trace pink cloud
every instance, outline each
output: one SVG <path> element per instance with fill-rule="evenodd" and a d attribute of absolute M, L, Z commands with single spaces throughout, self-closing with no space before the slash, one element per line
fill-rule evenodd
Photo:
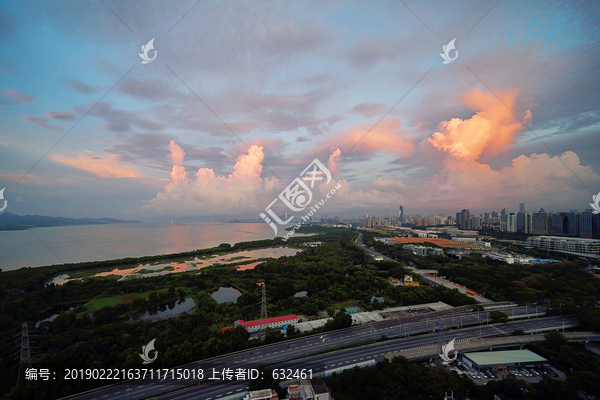
<path fill-rule="evenodd" d="M 186 154 L 184 150 L 177 144 L 172 140 L 171 140 L 169 144 L 169 148 L 171 153 L 171 159 L 174 165 L 181 165 L 183 161 L 185 154 Z"/>
<path fill-rule="evenodd" d="M 337 160 L 338 162 L 341 155 L 341 151 L 338 147 L 330 156 L 328 162 L 328 168 L 332 173 L 337 172 Z"/>
<path fill-rule="evenodd" d="M 180 165 L 174 165 L 171 174 L 171 182 L 148 203 L 144 208 L 158 211 L 180 212 L 186 214 L 192 213 L 204 215 L 213 215 L 222 214 L 236 215 L 253 210 L 257 211 L 264 210 L 279 193 L 281 186 L 276 178 L 261 179 L 264 157 L 263 146 L 253 145 L 246 152 L 237 157 L 232 173 L 225 177 L 216 175 L 212 168 L 199 168 L 195 175 L 195 180 L 189 179 L 184 167 Z M 182 154 L 174 150 L 180 147 L 172 141 L 170 147 L 172 153 Z M 183 162 L 183 154 L 180 158 L 176 158 L 176 162 Z"/>
<path fill-rule="evenodd" d="M 406 133 L 400 124 L 399 120 L 395 118 L 383 120 L 373 128 L 373 124 L 365 124 L 359 127 L 342 132 L 335 137 L 326 141 L 319 146 L 317 152 L 324 149 L 338 148 L 347 153 L 363 155 L 371 155 L 380 151 L 396 155 L 404 155 L 410 153 L 414 148 L 413 140 L 403 139 Z"/>
<path fill-rule="evenodd" d="M 492 94 L 475 89 L 458 97 L 458 100 L 464 103 L 472 109 L 477 111 L 475 115 L 468 119 L 453 118 L 449 121 L 443 121 L 438 124 L 439 131 L 434 132 L 427 142 L 437 149 L 447 153 L 457 160 L 476 160 L 485 152 L 496 153 L 505 148 L 513 142 L 517 133 L 525 127 L 511 111 L 519 94 L 518 90 L 512 90 L 499 93 L 501 101 Z M 531 116 L 531 112 L 526 110 L 523 120 L 527 121 Z"/>
<path fill-rule="evenodd" d="M 101 157 L 92 155 L 92 153 L 88 151 L 75 157 L 55 155 L 51 156 L 51 159 L 56 162 L 81 170 L 85 171 L 102 178 L 131 178 L 140 177 L 141 173 L 136 167 L 128 165 L 122 164 L 118 158 L 114 155 L 108 158 Z"/>

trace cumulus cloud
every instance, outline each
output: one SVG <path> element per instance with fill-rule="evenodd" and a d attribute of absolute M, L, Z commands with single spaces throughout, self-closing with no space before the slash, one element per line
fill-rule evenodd
<path fill-rule="evenodd" d="M 69 156 L 53 155 L 50 158 L 54 161 L 92 174 L 101 178 L 129 178 L 141 176 L 141 172 L 136 167 L 122 164 L 116 156 L 106 157 L 95 156 L 91 151 L 87 151 L 74 157 Z"/>
<path fill-rule="evenodd" d="M 171 182 L 148 203 L 144 208 L 149 210 L 179 212 L 188 214 L 192 213 L 200 215 L 237 215 L 251 211 L 263 210 L 279 193 L 281 186 L 277 178 L 261 178 L 264 157 L 263 146 L 252 145 L 247 152 L 238 156 L 232 173 L 227 176 L 218 176 L 212 168 L 199 168 L 195 175 L 195 180 L 189 178 L 188 173 L 182 164 L 185 153 L 173 140 L 170 144 L 171 158 L 175 163 L 171 172 Z"/>
<path fill-rule="evenodd" d="M 397 179 L 386 179 L 379 177 L 364 189 L 355 189 L 345 180 L 338 181 L 342 186 L 327 204 L 328 210 L 368 210 L 393 208 L 400 202 L 408 209 L 425 210 L 459 210 L 463 208 L 474 210 L 498 210 L 512 203 L 524 202 L 551 210 L 563 210 L 562 204 L 587 203 L 592 196 L 587 184 L 597 188 L 600 184 L 600 175 L 587 166 L 581 164 L 578 156 L 569 150 L 561 155 L 552 157 L 547 154 L 522 155 L 512 160 L 512 165 L 495 171 L 490 165 L 473 162 L 446 168 L 429 180 L 409 184 Z M 586 188 L 582 186 L 574 173 L 586 183 Z"/>
<path fill-rule="evenodd" d="M 473 161 L 478 159 L 485 152 L 496 153 L 513 142 L 517 133 L 525 127 L 511 111 L 519 94 L 518 90 L 505 91 L 498 94 L 502 102 L 497 99 L 493 94 L 476 89 L 459 96 L 458 100 L 464 103 L 472 109 L 478 110 L 475 115 L 468 119 L 453 118 L 449 121 L 444 121 L 438 124 L 439 131 L 434 132 L 427 142 L 437 149 L 446 152 L 456 159 L 465 161 L 469 160 Z M 528 121 L 532 115 L 529 110 L 524 113 L 523 121 Z"/>
<path fill-rule="evenodd" d="M 578 155 L 570 150 L 558 156 L 542 154 L 521 155 L 513 159 L 508 167 L 496 169 L 479 161 L 481 155 L 487 153 L 493 154 L 510 146 L 518 134 L 526 128 L 507 106 L 512 109 L 518 97 L 519 90 L 509 90 L 498 94 L 506 106 L 493 95 L 474 90 L 458 97 L 459 101 L 468 105 L 476 113 L 469 119 L 454 118 L 440 123 L 437 130 L 425 143 L 437 151 L 450 155 L 442 164 L 439 172 L 430 179 L 413 182 L 409 185 L 401 180 L 378 178 L 370 186 L 354 191 L 346 180 L 340 181 L 342 187 L 332 201 L 336 209 L 385 209 L 401 202 L 410 208 L 438 210 L 443 209 L 450 210 L 468 207 L 472 209 L 499 209 L 511 201 L 515 204 L 525 201 L 539 203 L 539 199 L 546 199 L 547 203 L 539 205 L 551 209 L 556 206 L 573 203 L 573 199 L 588 199 L 590 185 L 600 186 L 600 175 L 589 166 L 582 165 Z M 365 138 L 365 147 L 358 150 L 366 154 L 379 150 L 386 144 L 391 145 L 395 136 L 389 125 L 371 138 L 369 133 Z M 330 168 L 337 168 L 340 163 L 335 151 L 330 158 Z M 522 113 L 524 122 L 532 117 L 529 110 Z M 583 188 L 578 178 L 587 183 Z"/>
<path fill-rule="evenodd" d="M 173 140 L 171 140 L 169 144 L 169 148 L 171 152 L 171 159 L 174 165 L 181 165 L 183 162 L 185 154 L 186 154 L 184 150 Z"/>
<path fill-rule="evenodd" d="M 341 155 L 341 151 L 338 147 L 330 156 L 328 162 L 328 169 L 333 173 L 337 172 L 337 162 L 338 162 Z"/>

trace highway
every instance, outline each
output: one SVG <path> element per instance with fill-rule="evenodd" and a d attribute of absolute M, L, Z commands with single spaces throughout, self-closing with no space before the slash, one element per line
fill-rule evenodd
<path fill-rule="evenodd" d="M 386 354 L 394 352 L 411 350 L 436 346 L 436 334 L 427 334 L 407 338 L 391 340 L 374 344 L 313 356 L 304 359 L 278 365 L 278 368 L 315 368 L 329 370 L 371 360 L 379 361 L 383 359 Z M 231 381 L 233 382 L 221 382 L 206 388 L 201 385 L 158 397 L 167 400 L 189 400 L 193 399 L 210 400 L 219 399 L 238 392 L 243 393 L 245 389 L 241 382 Z M 489 337 L 504 334 L 511 332 L 515 329 L 534 330 L 562 326 L 563 320 L 567 326 L 577 324 L 576 320 L 557 317 L 536 319 L 481 327 L 481 337 Z M 447 341 L 454 339 L 458 342 L 463 341 L 468 341 L 479 336 L 479 326 L 460 330 L 447 331 L 445 335 Z M 274 362 L 275 357 L 270 357 L 268 362 Z"/>
<path fill-rule="evenodd" d="M 473 312 L 473 305 L 448 309 L 424 314 L 372 323 L 365 325 L 285 341 L 217 357 L 210 360 L 178 367 L 182 369 L 197 368 L 218 363 L 221 367 L 239 368 L 253 368 L 261 364 L 274 364 L 351 344 L 368 340 L 376 340 L 384 336 L 397 339 L 357 348 L 309 357 L 311 364 L 314 362 L 328 369 L 350 363 L 359 362 L 372 359 L 379 360 L 388 352 L 430 345 L 435 342 L 434 332 L 439 325 L 452 330 L 446 332 L 449 341 L 453 334 L 460 338 L 476 337 L 475 330 L 483 336 L 499 334 L 508 329 L 536 329 L 557 322 L 550 318 L 539 318 L 547 310 L 545 305 L 522 307 L 515 307 L 502 310 L 511 318 L 525 318 L 512 324 L 489 325 L 489 311 Z M 170 382 L 163 382 L 146 380 L 120 383 L 68 397 L 68 399 L 98 400 L 103 399 L 139 399 L 156 396 L 169 391 L 193 384 L 194 380 L 180 381 L 175 385 Z M 170 395 L 172 399 L 213 399 L 226 397 L 245 390 L 247 383 L 233 381 L 229 382 L 211 381 L 193 389 L 199 391 L 189 397 L 179 397 L 182 393 Z M 366 251 L 371 252 L 360 241 L 360 233 L 356 244 Z"/>
<path fill-rule="evenodd" d="M 245 351 L 224 355 L 210 360 L 183 366 L 178 368 L 198 368 L 218 364 L 224 367 L 235 368 L 242 367 L 246 368 L 255 367 L 261 364 L 271 364 L 280 363 L 296 358 L 300 358 L 320 351 L 337 348 L 344 345 L 371 339 L 377 339 L 384 335 L 392 337 L 402 333 L 404 337 L 375 344 L 304 358 L 312 364 L 322 364 L 328 369 L 346 364 L 373 359 L 380 360 L 385 353 L 424 346 L 435 345 L 436 337 L 433 333 L 434 325 L 426 319 L 425 321 L 407 322 L 403 320 L 385 321 L 374 324 L 272 344 Z M 121 399 L 139 399 L 158 395 L 172 389 L 194 383 L 190 380 L 178 382 L 179 386 L 169 385 L 156 381 L 135 381 L 130 383 L 128 391 L 126 382 L 69 397 L 69 399 Z M 446 331 L 446 339 L 468 339 L 478 336 L 480 329 L 482 337 L 509 333 L 514 329 L 535 330 L 555 326 L 561 326 L 563 320 L 571 321 L 562 317 L 531 318 L 505 324 L 487 325 L 482 318 L 482 324 L 474 327 Z M 204 384 L 193 390 L 200 390 L 202 394 L 196 393 L 196 397 L 184 397 L 208 399 L 219 394 L 224 397 L 230 392 L 235 392 L 246 385 L 239 386 L 239 382 L 224 382 L 216 381 L 210 385 Z M 452 316 L 439 317 L 443 325 L 452 327 Z M 476 314 L 463 314 L 463 324 L 467 318 L 477 323 Z M 480 317 L 486 313 L 481 312 Z"/>

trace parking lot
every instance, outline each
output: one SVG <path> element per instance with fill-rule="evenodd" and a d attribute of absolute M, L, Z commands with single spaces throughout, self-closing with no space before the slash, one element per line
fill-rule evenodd
<path fill-rule="evenodd" d="M 477 371 L 468 367 L 467 365 L 459 361 L 455 361 L 450 365 L 465 378 L 470 378 L 478 384 L 487 384 L 487 381 L 501 379 L 508 376 L 513 376 L 519 379 L 522 379 L 528 382 L 536 382 L 546 375 L 557 379 L 559 375 L 552 367 L 509 367 L 504 371 L 499 370 L 495 371 L 490 370 L 484 371 Z"/>

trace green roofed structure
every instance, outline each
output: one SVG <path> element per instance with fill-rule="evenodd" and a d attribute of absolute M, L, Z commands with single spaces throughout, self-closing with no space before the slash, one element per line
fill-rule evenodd
<path fill-rule="evenodd" d="M 528 350 L 509 350 L 505 351 L 495 351 L 483 352 L 463 353 L 462 358 L 464 363 L 473 368 L 478 370 L 499 369 L 504 369 L 508 367 L 529 367 L 545 365 L 549 364 L 548 360 Z"/>

